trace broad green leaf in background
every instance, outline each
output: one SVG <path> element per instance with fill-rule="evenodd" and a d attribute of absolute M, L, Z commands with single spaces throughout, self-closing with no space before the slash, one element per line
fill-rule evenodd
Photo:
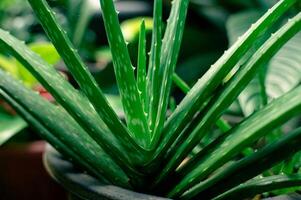
<path fill-rule="evenodd" d="M 20 132 L 22 130 L 27 127 L 27 123 L 21 118 L 17 116 L 12 116 L 8 114 L 0 112 L 0 146 L 4 144 L 6 142 L 16 134 Z"/>
<path fill-rule="evenodd" d="M 32 43 L 28 45 L 31 50 L 36 53 L 47 62 L 52 65 L 53 65 L 57 64 L 60 60 L 60 56 L 53 45 L 51 43 L 45 42 L 40 42 L 36 43 Z"/>
<path fill-rule="evenodd" d="M 60 61 L 60 57 L 54 46 L 50 43 L 46 42 L 41 42 L 39 43 L 33 43 L 28 45 L 31 50 L 39 55 L 44 60 L 51 65 L 55 65 Z M 15 64 L 18 71 L 19 77 L 26 85 L 30 87 L 34 86 L 38 82 L 31 74 L 22 64 L 17 61 L 14 61 L 17 63 Z"/>
<path fill-rule="evenodd" d="M 264 178 L 260 178 L 249 181 L 238 186 L 213 199 L 214 200 L 219 200 L 238 199 L 242 199 L 245 197 L 255 196 L 255 195 L 279 189 L 295 187 L 300 186 L 301 182 L 301 175 L 299 174 L 295 174 L 293 175 L 282 175 L 272 176 Z"/>
<path fill-rule="evenodd" d="M 13 75 L 14 77 L 19 79 L 22 80 L 24 84 L 30 87 L 35 86 L 33 85 L 37 84 L 37 80 L 24 68 L 22 64 L 19 63 L 16 59 L 12 58 L 2 55 L 0 55 L 0 68 L 1 68 L 6 71 Z M 31 50 L 39 55 L 47 62 L 52 65 L 56 65 L 60 60 L 60 57 L 56 50 L 52 44 L 47 42 L 40 42 L 38 43 L 33 43 L 28 45 Z"/>
<path fill-rule="evenodd" d="M 300 83 L 301 79 L 301 46 L 300 48 L 301 40 L 301 33 L 299 33 L 291 39 L 272 59 L 269 63 L 261 67 L 266 68 L 263 72 L 263 76 L 265 92 L 267 96 L 267 100 L 270 101 L 281 96 L 285 93 L 296 87 Z M 261 107 L 264 101 L 262 98 L 262 87 L 260 82 L 260 78 L 257 76 L 248 86 L 241 94 L 238 98 L 242 109 L 245 115 L 248 116 Z M 231 44 L 241 35 L 245 32 L 252 23 L 258 19 L 261 13 L 260 11 L 254 11 L 250 11 L 236 14 L 230 17 L 227 23 L 227 28 L 229 40 Z"/>
<path fill-rule="evenodd" d="M 138 39 L 140 28 L 141 23 L 142 19 L 144 20 L 145 24 L 145 28 L 146 32 L 149 31 L 151 31 L 153 27 L 153 19 L 149 17 L 136 17 L 138 18 L 134 18 L 127 20 L 123 21 L 121 24 L 121 29 L 124 36 L 124 39 L 128 42 L 133 41 L 136 39 Z"/>
<path fill-rule="evenodd" d="M 12 76 L 17 77 L 19 76 L 19 73 L 17 67 L 15 67 L 16 64 L 14 59 L 6 57 L 7 56 L 0 55 L 0 68 L 10 73 Z"/>

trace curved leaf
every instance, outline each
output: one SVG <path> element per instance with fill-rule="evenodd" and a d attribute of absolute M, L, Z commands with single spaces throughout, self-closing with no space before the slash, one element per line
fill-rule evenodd
<path fill-rule="evenodd" d="M 246 197 L 251 197 L 265 192 L 269 192 L 274 190 L 300 186 L 301 182 L 301 175 L 299 174 L 295 174 L 291 175 L 281 175 L 262 178 L 252 180 L 237 187 L 213 199 L 214 200 L 229 200 L 227 199 L 235 200 L 239 200 Z"/>
<path fill-rule="evenodd" d="M 196 146 L 204 135 L 215 122 L 222 113 L 235 99 L 244 88 L 252 79 L 262 64 L 268 61 L 286 42 L 300 31 L 301 27 L 301 12 L 280 29 L 277 32 L 274 36 L 269 38 L 259 50 L 255 53 L 253 58 L 235 74 L 235 75 L 225 86 L 217 97 L 212 99 L 212 103 L 209 107 L 208 110 L 200 122 L 186 140 L 182 142 L 180 147 L 175 150 L 175 154 L 163 171 L 161 173 L 161 177 L 172 168 L 174 169 L 178 165 L 188 152 Z M 183 184 L 178 184 L 170 194 L 178 194 L 193 184 L 196 180 L 197 172 L 193 178 L 193 173 L 189 173 L 181 182 Z M 213 170 L 213 168 L 208 166 L 203 163 L 203 167 L 196 171 L 205 176 L 207 170 Z M 261 122 L 256 128 L 262 126 L 265 122 Z M 232 144 L 236 143 L 238 140 L 233 138 Z M 270 116 L 270 121 L 276 116 Z M 269 126 L 274 123 L 270 122 L 272 124 L 266 124 Z M 241 141 L 242 144 L 247 141 Z M 224 155 L 225 151 L 220 153 Z M 275 114 L 277 109 L 273 111 Z M 217 158 L 216 153 L 214 157 Z M 298 112 L 297 108 L 295 112 Z M 210 162 L 214 160 L 212 158 Z"/>
<path fill-rule="evenodd" d="M 279 97 L 297 86 L 301 81 L 301 49 L 300 45 L 301 41 L 301 33 L 296 34 L 290 41 L 286 43 L 282 49 L 273 57 L 269 63 L 265 65 L 266 69 L 264 72 L 264 82 L 265 92 L 269 101 Z M 241 94 L 238 98 L 242 109 L 245 115 L 248 116 L 262 107 L 264 101 L 261 94 L 262 90 L 260 80 L 257 76 L 246 88 Z M 253 11 L 249 12 L 245 12 L 233 15 L 228 19 L 227 26 L 228 36 L 231 44 L 242 34 L 246 31 L 248 26 L 250 25 L 259 18 L 261 12 L 257 11 Z"/>
<path fill-rule="evenodd" d="M 132 144 L 134 147 L 136 142 L 139 144 L 146 138 L 140 136 L 147 131 L 135 131 L 131 132 L 127 130 L 123 123 L 119 120 L 116 114 L 110 106 L 102 92 L 86 66 L 83 62 L 60 25 L 59 25 L 53 12 L 45 0 L 28 0 L 40 21 L 45 31 L 60 54 L 66 65 L 71 73 L 77 81 L 82 91 L 88 98 L 100 117 L 114 134 L 119 138 L 121 142 L 125 140 L 124 144 Z M 115 61 L 119 60 L 116 67 L 123 69 L 121 64 L 124 60 L 120 58 L 121 54 L 117 53 L 125 53 L 121 55 L 126 58 L 126 53 L 124 51 L 125 47 L 121 45 L 119 50 L 112 51 L 113 57 Z M 134 83 L 127 85 L 123 79 L 130 80 L 135 78 L 130 75 L 130 79 L 119 77 L 118 79 L 124 84 L 119 88 L 127 89 L 130 91 L 124 92 L 121 96 L 130 94 L 134 96 L 135 92 L 130 90 L 128 85 L 135 85 Z M 132 106 L 131 100 L 140 101 L 137 96 L 134 98 L 122 98 L 122 101 L 127 100 L 127 105 L 123 102 L 125 113 L 128 113 L 128 110 L 132 111 L 132 108 L 136 108 Z M 107 0 L 109 7 L 109 13 L 103 12 L 104 17 L 107 13 L 109 17 L 114 16 L 110 9 L 112 9 L 113 3 Z M 122 76 L 126 73 L 131 74 L 128 68 L 128 62 L 124 71 L 119 71 L 118 74 Z M 138 106 L 136 111 L 131 114 L 136 115 L 140 114 Z M 135 127 L 138 129 L 141 128 L 140 123 L 137 123 Z M 137 153 L 143 150 L 136 147 Z M 115 41 L 119 41 L 120 38 L 115 36 Z M 143 112 L 141 120 L 145 117 Z M 114 58 L 117 54 L 117 60 Z M 136 103 L 137 105 L 141 105 L 140 103 Z M 132 138 L 138 139 L 136 141 Z M 118 42 L 122 44 L 122 41 Z"/>
<path fill-rule="evenodd" d="M 268 29 L 278 18 L 282 16 L 284 12 L 288 10 L 295 2 L 294 0 L 284 0 L 280 1 L 253 25 L 250 28 L 224 55 L 220 58 L 192 88 L 169 118 L 166 123 L 163 130 L 164 135 L 153 157 L 153 162 L 155 162 L 163 156 L 179 134 L 192 119 L 198 111 L 204 109 L 206 103 L 213 93 L 222 82 L 222 81 L 233 68 L 241 58 L 248 50 L 256 40 L 258 36 Z"/>
<path fill-rule="evenodd" d="M 120 184 L 126 187 L 129 187 L 129 180 L 122 170 L 114 162 L 108 154 L 106 154 L 100 146 L 75 122 L 73 118 L 68 115 L 66 111 L 52 104 L 44 99 L 34 92 L 26 88 L 19 82 L 10 78 L 7 74 L 0 70 L 0 92 L 2 96 L 12 103 L 15 107 L 40 133 L 43 138 L 52 140 L 53 136 L 54 137 L 61 142 L 58 144 L 54 141 L 53 146 L 61 148 L 61 143 L 67 146 L 62 148 L 69 152 L 71 150 L 77 159 L 82 165 L 86 166 L 85 162 L 86 162 L 94 169 L 93 171 L 96 175 L 100 174 L 116 184 Z M 43 132 L 44 129 L 48 132 Z M 27 110 L 23 108 L 28 108 Z"/>
<path fill-rule="evenodd" d="M 129 173 L 136 177 L 137 175 L 136 170 L 134 170 L 132 161 L 140 161 L 143 157 L 137 156 L 140 152 L 138 146 L 128 141 L 124 142 L 125 138 L 119 140 L 114 136 L 119 134 L 113 134 L 99 117 L 94 109 L 86 97 L 82 95 L 69 84 L 62 75 L 27 47 L 26 45 L 15 38 L 8 33 L 0 29 L 0 45 L 5 47 L 6 50 L 16 57 L 16 59 L 22 63 L 40 82 L 56 99 L 65 109 L 80 125 L 108 154 L 112 155 L 112 157 L 123 169 L 128 170 Z M 133 148 L 130 147 L 126 153 L 123 148 L 128 148 L 131 143 Z M 134 156 L 136 160 L 131 160 L 128 156 Z M 124 141 L 123 145 L 120 143 Z M 131 154 L 128 152 L 134 152 Z"/>
<path fill-rule="evenodd" d="M 27 127 L 27 123 L 19 117 L 17 116 L 11 116 L 7 114 L 3 113 L 0 112 L 0 146 L 7 142 L 7 141 L 22 130 Z"/>

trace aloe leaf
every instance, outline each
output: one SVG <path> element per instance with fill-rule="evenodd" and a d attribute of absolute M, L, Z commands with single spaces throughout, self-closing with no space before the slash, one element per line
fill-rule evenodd
<path fill-rule="evenodd" d="M 172 82 L 172 77 L 175 70 L 184 30 L 187 11 L 188 10 L 189 0 L 178 0 L 173 2 L 172 9 L 168 20 L 167 25 L 166 31 L 163 39 L 162 46 L 160 61 L 159 75 L 159 79 L 156 81 L 161 83 L 160 88 L 160 97 L 158 102 L 158 107 L 156 107 L 157 112 L 155 124 L 154 122 L 153 127 L 153 135 L 152 144 L 156 145 L 161 136 L 164 123 L 166 119 L 166 114 Z"/>
<path fill-rule="evenodd" d="M 163 130 L 164 135 L 154 155 L 153 162 L 157 162 L 157 159 L 159 159 L 164 155 L 168 148 L 189 121 L 191 121 L 196 112 L 204 108 L 204 102 L 207 102 L 210 97 L 222 81 L 252 45 L 259 35 L 260 35 L 268 28 L 292 6 L 297 1 L 293 0 L 284 0 L 280 1 L 255 23 L 250 28 L 226 53 L 222 56 L 192 88 L 173 113 L 169 118 Z"/>
<path fill-rule="evenodd" d="M 148 115 L 148 120 L 151 132 L 155 128 L 153 127 L 156 119 L 157 109 L 159 101 L 159 97 L 160 95 L 158 94 L 159 88 L 159 74 L 160 60 L 162 44 L 162 8 L 162 4 L 163 4 L 162 0 L 155 0 L 154 2 L 154 6 L 153 17 L 154 15 L 153 24 L 153 29 L 151 47 L 149 62 L 148 68 L 147 83 L 148 95 L 147 106 L 148 110 L 146 110 L 146 111 Z"/>
<path fill-rule="evenodd" d="M 301 182 L 301 175 L 299 174 L 294 174 L 292 175 L 280 175 L 262 178 L 252 180 L 237 187 L 213 199 L 214 200 L 223 200 L 234 199 L 232 200 L 238 199 L 236 200 L 241 199 L 245 197 L 249 197 L 254 196 L 257 194 L 268 192 L 275 190 L 293 187 L 297 187 L 300 186 Z"/>
<path fill-rule="evenodd" d="M 122 100 L 127 122 L 128 127 L 131 131 L 132 135 L 138 143 L 145 148 L 148 148 L 150 144 L 150 140 L 151 136 L 149 130 L 145 113 L 144 112 L 143 107 L 134 74 L 134 68 L 132 65 L 126 43 L 122 34 L 116 11 L 112 0 L 100 0 L 104 22 L 108 39 L 112 54 L 115 73 L 120 94 Z"/>
<path fill-rule="evenodd" d="M 239 97 L 239 101 L 243 110 L 245 115 L 247 116 L 251 114 L 255 111 L 259 109 L 264 102 L 270 101 L 273 99 L 277 98 L 295 87 L 299 84 L 301 80 L 301 76 L 299 75 L 301 71 L 300 59 L 299 56 L 301 52 L 299 45 L 301 41 L 301 35 L 300 33 L 295 36 L 273 57 L 269 63 L 264 66 L 265 70 L 263 70 L 265 77 L 261 78 L 257 78 L 253 79 L 251 83 L 246 87 Z M 258 18 L 260 12 L 245 12 L 231 16 L 227 23 L 227 28 L 229 37 L 231 42 L 233 41 L 241 34 L 247 29 L 246 24 L 251 24 L 254 19 Z M 264 80 L 265 91 L 263 91 L 266 94 L 262 95 L 262 83 L 259 80 Z M 281 73 L 285 69 L 287 73 Z"/>
<path fill-rule="evenodd" d="M 135 142 L 134 144 L 124 138 L 118 141 L 115 136 L 117 134 L 112 134 L 99 117 L 88 100 L 70 85 L 61 74 L 60 74 L 52 67 L 29 49 L 28 49 L 26 45 L 15 38 L 8 33 L 0 29 L 0 45 L 6 47 L 4 48 L 9 52 L 33 74 L 40 82 L 55 98 L 66 110 L 90 135 L 104 150 L 114 158 L 114 161 L 118 163 L 123 169 L 128 170 L 129 173 L 136 177 L 136 173 L 134 169 L 132 169 L 133 164 L 132 161 L 139 162 L 144 158 L 138 153 L 142 153 L 136 147 Z M 132 155 L 135 159 L 132 160 L 128 157 Z M 123 145 L 119 144 L 123 141 Z M 128 149 L 125 153 L 124 149 Z"/>
<path fill-rule="evenodd" d="M 52 104 L 30 90 L 26 88 L 19 82 L 11 78 L 4 72 L 0 71 L 0 91 L 4 91 L 4 97 L 10 97 L 7 99 L 18 104 L 17 109 L 20 109 L 21 113 L 28 115 L 35 119 L 36 123 L 33 123 L 39 131 L 39 126 L 42 126 L 42 136 L 49 137 L 54 137 L 61 142 L 65 144 L 64 151 L 72 150 L 75 155 L 79 155 L 78 160 L 85 159 L 79 163 L 87 162 L 90 165 L 100 174 L 116 184 L 120 184 L 129 188 L 129 180 L 122 170 L 114 162 L 88 134 L 63 110 Z M 52 135 L 43 135 L 43 130 L 46 129 Z M 30 108 L 25 113 L 21 112 L 26 108 Z M 55 148 L 57 146 L 54 142 Z M 110 165 L 110 168 L 106 167 Z"/>
<path fill-rule="evenodd" d="M 50 39 L 60 54 L 66 65 L 71 73 L 77 81 L 80 87 L 83 92 L 88 98 L 95 108 L 98 114 L 108 127 L 120 140 L 120 141 L 125 140 L 133 142 L 130 135 L 135 133 L 128 132 L 126 128 L 118 118 L 118 117 L 111 107 L 109 105 L 104 95 L 98 86 L 96 82 L 82 61 L 79 55 L 71 43 L 66 34 L 58 23 L 53 13 L 48 5 L 45 0 L 28 0 L 40 21 L 44 29 L 48 35 Z M 131 92 L 127 92 L 126 94 L 131 94 Z M 134 135 L 131 136 L 135 137 Z"/>
<path fill-rule="evenodd" d="M 43 42 L 38 42 L 36 43 L 32 43 L 27 46 L 32 50 L 32 51 L 36 53 L 44 60 L 48 63 L 52 65 L 56 65 L 61 59 L 60 56 L 53 45 L 51 43 Z M 16 68 L 18 71 L 19 77 L 27 86 L 32 87 L 36 86 L 38 83 L 38 82 L 22 64 L 17 61 L 14 59 L 15 64 L 10 68 Z"/>
<path fill-rule="evenodd" d="M 176 165 L 187 153 L 190 150 L 195 146 L 210 127 L 215 121 L 222 113 L 235 99 L 239 94 L 244 87 L 249 83 L 256 73 L 256 70 L 270 59 L 286 42 L 300 31 L 301 27 L 301 12 L 293 18 L 276 33 L 272 35 L 268 41 L 256 52 L 251 60 L 237 72 L 235 76 L 229 81 L 221 93 L 218 98 L 214 98 L 214 103 L 209 109 L 205 116 L 194 130 L 187 139 L 188 142 L 185 141 L 178 149 L 173 160 L 168 165 Z"/>
<path fill-rule="evenodd" d="M 88 166 L 88 162 L 81 162 L 85 159 L 79 157 L 79 155 L 75 153 L 63 143 L 56 137 L 51 133 L 35 118 L 31 115 L 29 113 L 25 108 L 21 106 L 4 91 L 0 88 L 0 96 L 4 98 L 13 106 L 15 110 L 17 110 L 20 115 L 22 115 L 25 120 L 31 124 L 31 125 L 36 131 L 40 136 L 40 137 L 45 139 L 66 157 L 66 159 L 70 159 L 71 160 L 79 166 L 86 170 L 90 173 L 94 174 L 97 177 L 102 179 L 105 181 L 107 180 L 99 174 L 96 169 L 89 165 Z"/>
<path fill-rule="evenodd" d="M 173 81 L 177 86 L 178 87 L 186 94 L 190 91 L 191 88 L 190 87 L 182 78 L 175 73 L 174 73 L 173 77 Z M 223 132 L 226 132 L 231 129 L 231 125 L 226 121 L 224 119 L 220 118 L 216 123 L 217 127 Z"/>
<path fill-rule="evenodd" d="M 25 128 L 27 127 L 27 123 L 18 116 L 11 116 L 5 113 L 0 113 L 0 146 L 7 142 L 10 139 L 21 131 Z"/>
<path fill-rule="evenodd" d="M 22 115 L 24 119 L 26 119 L 36 131 L 40 136 L 42 138 L 43 138 L 48 141 L 51 145 L 55 146 L 56 149 L 65 156 L 66 159 L 68 159 L 83 169 L 90 173 L 91 173 L 101 180 L 105 182 L 109 183 L 109 181 L 99 173 L 99 171 L 90 165 L 89 166 L 89 161 L 86 160 L 77 153 L 72 150 L 62 142 L 55 136 L 50 132 L 35 118 L 31 115 L 30 115 L 28 111 L 21 106 L 2 90 L 0 88 L 0 96 L 4 97 L 14 108 L 16 110 Z"/>
<path fill-rule="evenodd" d="M 297 114 L 301 113 L 300 105 L 300 101 L 298 101 L 296 95 L 300 95 L 301 86 L 291 92 L 276 100 L 271 103 L 264 108 L 253 115 L 233 130 L 231 134 L 222 140 L 222 141 L 210 154 L 206 155 L 198 161 L 199 165 L 193 170 L 187 174 L 183 174 L 184 176 L 182 180 L 176 186 L 170 194 L 172 196 L 175 194 L 179 195 L 179 193 L 183 192 L 189 187 L 204 179 L 207 176 L 245 148 L 257 139 L 265 135 L 267 132 L 272 130 Z M 279 104 L 283 104 L 282 106 Z"/>
<path fill-rule="evenodd" d="M 144 106 L 144 110 L 145 112 L 146 86 L 146 43 L 146 36 L 145 23 L 144 18 L 141 23 L 139 37 L 138 59 L 137 64 L 138 62 L 137 71 L 137 83 L 138 89 L 140 93 L 141 100 Z"/>
<path fill-rule="evenodd" d="M 189 191 L 184 193 L 183 197 L 188 199 L 197 196 L 201 197 L 205 197 L 210 199 L 217 195 L 222 193 L 233 187 L 238 185 L 245 181 L 256 176 L 275 165 L 291 156 L 295 153 L 301 150 L 300 146 L 298 142 L 301 136 L 301 129 L 299 128 L 287 134 L 282 138 L 275 142 L 268 145 L 262 149 L 249 156 L 242 159 L 231 164 L 202 182 L 198 184 Z M 254 167 L 255 164 L 258 167 Z"/>

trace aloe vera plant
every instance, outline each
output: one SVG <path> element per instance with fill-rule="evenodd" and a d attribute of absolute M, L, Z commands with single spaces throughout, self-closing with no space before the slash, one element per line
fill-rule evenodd
<path fill-rule="evenodd" d="M 269 101 L 257 111 L 237 125 L 232 127 L 221 117 L 225 111 L 256 76 L 262 72 L 261 68 L 273 58 L 273 64 L 278 61 L 273 56 L 301 30 L 301 13 L 298 13 L 272 34 L 262 40 L 262 34 L 272 31 L 275 23 L 285 18 L 287 12 L 298 0 L 281 0 L 264 14 L 241 36 L 232 45 L 191 88 L 175 73 L 189 2 L 188 0 L 174 0 L 171 9 L 165 30 L 162 15 L 162 0 L 154 0 L 153 33 L 149 57 L 147 53 L 144 19 L 141 23 L 137 66 L 133 66 L 121 29 L 113 0 L 100 0 L 105 27 L 112 54 L 116 78 L 125 114 L 125 123 L 119 119 L 59 23 L 54 13 L 45 0 L 28 0 L 45 31 L 78 84 L 80 89 L 74 89 L 57 71 L 20 41 L 0 28 L 0 48 L 15 57 L 55 98 L 58 106 L 47 102 L 6 73 L 0 70 L 0 95 L 10 103 L 37 132 L 65 156 L 86 171 L 105 182 L 136 191 L 150 193 L 177 199 L 242 199 L 238 194 L 242 191 L 249 197 L 276 189 L 287 188 L 300 185 L 301 177 L 297 174 L 268 176 L 260 179 L 255 178 L 300 150 L 300 129 L 296 129 L 274 143 L 269 144 L 251 155 L 242 156 L 241 152 L 258 140 L 301 113 L 301 87 L 297 85 L 277 99 Z M 187 93 L 177 107 L 171 110 L 171 114 L 167 116 L 173 83 Z M 210 135 L 215 124 L 224 132 L 196 154 L 191 154 L 192 150 L 199 144 L 206 135 Z M 262 41 L 261 45 L 255 45 L 259 37 Z"/>

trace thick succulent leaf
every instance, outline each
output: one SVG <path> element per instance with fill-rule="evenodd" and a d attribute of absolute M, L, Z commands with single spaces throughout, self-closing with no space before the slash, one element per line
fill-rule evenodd
<path fill-rule="evenodd" d="M 148 115 L 148 120 L 151 131 L 153 131 L 156 118 L 157 111 L 160 95 L 158 92 L 160 87 L 159 76 L 160 58 L 161 54 L 162 42 L 162 34 L 163 30 L 162 21 L 162 10 L 163 4 L 162 0 L 155 0 L 154 3 L 154 10 L 153 17 L 154 15 L 153 24 L 153 28 L 151 48 L 148 69 L 147 86 L 148 98 L 145 105 L 147 105 L 146 107 L 146 111 Z"/>
<path fill-rule="evenodd" d="M 23 119 L 18 116 L 12 116 L 3 112 L 0 112 L 0 146 L 7 142 L 10 139 L 21 131 L 28 126 L 27 125 L 27 124 Z"/>
<path fill-rule="evenodd" d="M 179 87 L 182 91 L 183 92 L 186 94 L 190 91 L 191 88 L 190 87 L 184 80 L 175 73 L 174 73 L 173 77 L 173 81 L 177 87 Z M 231 129 L 231 125 L 223 119 L 221 117 L 216 123 L 217 127 L 223 132 L 226 132 Z"/>
<path fill-rule="evenodd" d="M 122 141 L 127 140 L 123 143 L 133 144 L 134 142 L 126 128 L 118 118 L 118 117 L 111 107 L 109 105 L 104 95 L 98 86 L 96 82 L 82 61 L 79 55 L 71 43 L 66 34 L 58 23 L 54 15 L 49 6 L 45 0 L 29 0 L 29 2 L 40 21 L 40 22 L 54 45 L 60 54 L 66 65 L 71 73 L 77 81 L 82 91 L 88 98 L 93 105 L 101 119 L 102 119 L 111 131 Z M 132 94 L 129 91 L 125 94 Z M 131 103 L 127 105 L 132 105 Z M 122 82 L 125 83 L 126 81 Z"/>
<path fill-rule="evenodd" d="M 286 10 L 296 2 L 293 0 L 283 0 L 280 1 L 255 23 L 250 28 L 243 36 L 222 56 L 192 88 L 173 113 L 169 118 L 163 130 L 164 135 L 154 155 L 154 162 L 162 156 L 167 150 L 178 135 L 183 129 L 192 119 L 196 112 L 201 110 L 205 106 L 204 103 L 208 101 L 216 89 L 222 82 L 222 81 L 252 45 L 259 35 L 269 28 Z"/>
<path fill-rule="evenodd" d="M 226 85 L 220 94 L 216 98 L 212 98 L 212 104 L 208 106 L 208 110 L 197 126 L 184 142 L 182 142 L 181 146 L 177 148 L 174 156 L 166 167 L 161 174 L 162 176 L 167 171 L 170 166 L 173 166 L 174 169 L 181 161 L 198 143 L 203 136 L 210 128 L 226 109 L 235 99 L 239 94 L 244 87 L 248 84 L 255 75 L 257 70 L 273 56 L 286 42 L 300 31 L 301 27 L 301 12 L 291 20 L 276 33 L 267 40 L 261 48 L 256 52 L 251 60 L 238 71 L 235 75 Z M 190 181 L 189 185 L 191 185 L 193 181 Z"/>
<path fill-rule="evenodd" d="M 9 52 L 33 74 L 40 82 L 55 98 L 66 110 L 90 135 L 97 143 L 101 145 L 107 153 L 111 155 L 118 164 L 121 165 L 123 169 L 127 169 L 129 173 L 135 174 L 134 170 L 131 168 L 132 164 L 129 156 L 134 156 L 136 161 L 142 160 L 141 156 L 137 155 L 139 152 L 134 144 L 124 138 L 119 142 L 124 142 L 125 145 L 121 145 L 114 135 L 110 131 L 99 117 L 90 103 L 87 98 L 83 96 L 68 83 L 62 75 L 28 48 L 26 45 L 15 38 L 8 33 L 0 29 L 0 45 L 4 46 L 8 52 Z M 126 146 L 133 144 L 133 147 Z M 126 147 L 127 151 L 123 151 Z"/>
<path fill-rule="evenodd" d="M 4 91 L 0 88 L 0 96 L 6 99 L 6 101 L 10 103 L 14 108 L 16 110 L 22 115 L 25 120 L 31 124 L 31 125 L 41 137 L 48 141 L 51 144 L 65 156 L 66 158 L 71 160 L 79 166 L 98 177 L 98 178 L 106 180 L 106 179 L 99 174 L 93 167 L 87 164 L 89 162 L 81 162 L 85 159 L 80 158 L 78 154 L 75 153 L 68 147 L 63 143 L 43 126 L 40 121 L 39 121 L 30 114 L 29 114 L 28 110 L 27 110 L 19 104 Z"/>
<path fill-rule="evenodd" d="M 104 20 L 107 36 L 111 50 L 113 59 L 113 63 L 118 86 L 124 109 L 127 123 L 128 127 L 131 131 L 132 135 L 140 145 L 141 145 L 145 148 L 149 147 L 150 143 L 150 134 L 145 113 L 144 112 L 142 104 L 134 74 L 134 68 L 132 65 L 126 43 L 122 34 L 114 4 L 112 0 L 100 0 L 102 11 L 102 16 Z"/>
<path fill-rule="evenodd" d="M 32 120 L 27 120 L 37 128 L 39 132 L 39 126 L 45 127 L 42 129 L 42 136 L 45 136 L 48 140 L 48 134 L 52 134 L 49 137 L 54 137 L 66 146 L 66 150 L 71 150 L 76 155 L 78 155 L 77 160 L 83 159 L 80 163 L 86 162 L 99 174 L 100 174 L 116 184 L 120 184 L 123 186 L 129 187 L 129 181 L 127 177 L 121 169 L 114 162 L 92 138 L 75 122 L 73 118 L 68 115 L 66 111 L 52 104 L 44 99 L 34 92 L 26 88 L 19 82 L 11 78 L 7 74 L 0 70 L 0 86 L 3 96 L 10 100 L 12 99 L 12 103 L 18 104 L 17 111 L 21 106 L 20 112 L 26 118 L 25 114 L 30 116 L 36 120 L 32 123 Z M 43 135 L 43 129 L 47 130 L 47 134 Z M 59 144 L 53 143 L 54 147 L 58 146 Z M 22 110 L 27 110 L 23 114 Z"/>
<path fill-rule="evenodd" d="M 294 187 L 299 187 L 301 183 L 301 175 L 299 174 L 294 174 L 292 175 L 281 175 L 273 176 L 262 178 L 252 180 L 237 187 L 213 199 L 214 200 L 227 200 L 229 199 L 234 200 L 238 200 L 247 197 L 251 197 L 261 193 L 270 192 L 274 190 L 289 188 Z"/>
<path fill-rule="evenodd" d="M 189 4 L 189 0 L 178 0 L 173 2 L 171 12 L 168 20 L 166 29 L 164 37 L 162 42 L 162 46 L 160 59 L 160 63 L 159 74 L 157 82 L 161 83 L 159 89 L 159 100 L 156 108 L 157 112 L 154 125 L 152 124 L 153 135 L 152 144 L 156 145 L 162 135 L 162 129 L 164 125 L 166 118 L 166 114 L 172 82 L 173 73 L 174 73 L 177 62 L 178 56 L 180 50 L 182 38 L 185 26 L 186 17 Z M 154 91 L 154 93 L 158 93 L 158 91 Z M 164 136 L 166 133 L 164 131 Z M 153 105 L 156 106 L 156 104 Z"/>
<path fill-rule="evenodd" d="M 290 157 L 295 153 L 301 150 L 299 143 L 301 135 L 301 129 L 299 128 L 287 134 L 282 138 L 275 142 L 268 145 L 267 146 L 251 155 L 233 163 L 214 174 L 207 179 L 201 182 L 183 195 L 183 198 L 188 198 L 195 197 L 193 198 L 202 197 L 208 199 L 210 199 L 217 195 L 222 193 L 256 176 L 282 161 Z M 222 140 L 218 140 L 217 143 L 218 143 Z"/>
<path fill-rule="evenodd" d="M 299 33 L 282 48 L 265 67 L 266 67 L 265 80 L 264 84 L 265 86 L 265 92 L 267 95 L 269 101 L 276 98 L 280 96 L 299 85 L 301 78 L 301 60 L 299 55 L 301 54 L 301 49 L 299 45 L 301 41 L 301 34 Z M 262 106 L 263 99 L 261 93 L 262 89 L 259 80 L 261 80 L 257 77 L 250 82 L 250 83 L 238 98 L 242 109 L 245 115 L 247 116 L 251 114 Z M 233 15 L 229 19 L 227 23 L 228 36 L 231 44 L 241 35 L 247 30 L 247 27 L 259 18 L 261 12 L 257 11 L 250 12 L 245 12 Z M 285 73 L 282 72 L 285 70 Z"/>
<path fill-rule="evenodd" d="M 45 42 L 40 42 L 36 43 L 32 43 L 27 46 L 32 50 L 32 51 L 36 53 L 44 60 L 48 63 L 52 65 L 56 65 L 61 59 L 55 48 L 51 43 Z M 22 64 L 15 60 L 15 64 L 10 67 L 12 68 L 16 68 L 18 71 L 19 78 L 28 86 L 30 87 L 34 87 L 38 82 L 32 75 Z"/>
<path fill-rule="evenodd" d="M 230 135 L 224 138 L 214 150 L 200 159 L 197 167 L 189 173 L 184 175 L 183 179 L 176 186 L 169 195 L 170 196 L 178 195 L 205 178 L 211 173 L 220 167 L 252 143 L 267 133 L 301 112 L 301 102 L 299 101 L 301 94 L 301 87 L 298 87 L 291 92 L 274 101 L 253 115 L 234 129 Z"/>
<path fill-rule="evenodd" d="M 147 58 L 146 53 L 146 34 L 145 23 L 144 18 L 141 23 L 139 37 L 139 44 L 137 66 L 137 84 L 139 91 L 142 103 L 143 103 L 143 108 L 145 113 L 146 92 L 146 62 Z"/>

